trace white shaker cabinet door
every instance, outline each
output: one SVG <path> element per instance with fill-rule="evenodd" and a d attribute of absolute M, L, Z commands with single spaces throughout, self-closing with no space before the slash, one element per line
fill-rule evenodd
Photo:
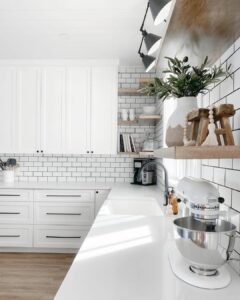
<path fill-rule="evenodd" d="M 40 151 L 40 100 L 40 69 L 33 67 L 22 67 L 17 70 L 17 143 L 16 152 L 21 153 L 34 153 Z"/>
<path fill-rule="evenodd" d="M 0 105 L 1 109 L 0 126 L 0 153 L 10 153 L 14 152 L 15 144 L 15 129 L 16 123 L 15 125 L 16 111 L 16 72 L 14 68 L 8 67 L 0 67 Z"/>
<path fill-rule="evenodd" d="M 92 86 L 91 90 L 92 94 L 91 105 L 91 149 L 94 154 L 116 154 L 117 150 L 117 91 L 118 73 L 116 66 L 97 66 L 92 68 Z"/>
<path fill-rule="evenodd" d="M 41 127 L 41 152 L 46 153 L 54 154 L 59 153 L 64 153 L 64 128 L 65 98 L 65 68 L 61 67 L 57 67 L 48 67 L 44 68 L 42 72 L 42 100 Z"/>
<path fill-rule="evenodd" d="M 67 70 L 67 83 L 66 114 L 66 152 L 73 154 L 82 154 L 89 153 L 90 149 L 90 108 L 91 94 L 90 87 L 91 89 L 90 78 L 90 67 L 69 67 Z"/>

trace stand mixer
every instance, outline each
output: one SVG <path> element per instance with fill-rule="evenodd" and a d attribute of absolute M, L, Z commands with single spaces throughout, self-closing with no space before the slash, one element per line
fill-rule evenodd
<path fill-rule="evenodd" d="M 220 197 L 216 188 L 210 183 L 206 181 L 188 177 L 184 177 L 179 183 L 177 187 L 177 195 L 186 205 L 186 217 L 178 218 L 174 220 L 175 247 L 171 247 L 169 258 L 170 264 L 175 275 L 184 281 L 195 286 L 208 289 L 217 289 L 225 287 L 231 282 L 231 277 L 225 263 L 229 260 L 235 244 L 236 226 L 229 222 L 219 219 L 219 215 L 220 203 L 224 203 L 224 199 Z"/>

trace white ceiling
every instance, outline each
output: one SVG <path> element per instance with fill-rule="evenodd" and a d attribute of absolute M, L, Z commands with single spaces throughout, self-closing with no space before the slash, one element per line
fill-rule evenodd
<path fill-rule="evenodd" d="M 141 37 L 139 30 L 145 11 L 148 0 L 49 0 L 0 0 L 0 58 L 44 58 L 50 58 L 54 59 L 67 58 L 74 59 L 97 58 L 119 58 L 121 65 L 140 65 L 141 61 L 137 53 Z M 147 29 L 152 32 L 159 30 L 153 26 L 150 11 L 147 20 Z"/>

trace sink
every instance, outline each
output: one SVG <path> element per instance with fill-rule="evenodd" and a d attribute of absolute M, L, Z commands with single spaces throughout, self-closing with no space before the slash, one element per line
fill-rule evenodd
<path fill-rule="evenodd" d="M 108 199 L 104 204 L 100 211 L 101 216 L 102 215 L 116 214 L 125 215 L 134 215 L 155 216 L 159 216 L 163 215 L 162 211 L 159 205 L 154 198 L 131 198 L 127 199 L 125 198 L 123 199 Z"/>

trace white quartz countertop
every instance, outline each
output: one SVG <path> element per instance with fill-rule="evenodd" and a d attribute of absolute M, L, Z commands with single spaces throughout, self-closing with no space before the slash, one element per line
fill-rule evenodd
<path fill-rule="evenodd" d="M 240 277 L 228 266 L 233 281 L 227 288 L 219 290 L 207 290 L 196 288 L 185 283 L 173 275 L 168 259 L 168 252 L 173 242 L 172 217 L 166 216 L 161 209 L 160 194 L 156 187 L 144 187 L 134 186 L 126 185 L 109 185 L 112 190 L 100 211 L 89 233 L 75 259 L 56 296 L 55 300 L 142 300 L 227 300 L 234 300 L 238 298 L 240 291 Z"/>
<path fill-rule="evenodd" d="M 111 189 L 113 183 L 98 183 L 94 182 L 92 183 L 78 182 L 80 183 L 74 182 L 75 183 L 67 182 L 20 182 L 8 183 L 0 182 L 0 189 L 70 189 L 68 190 L 77 189 Z"/>

